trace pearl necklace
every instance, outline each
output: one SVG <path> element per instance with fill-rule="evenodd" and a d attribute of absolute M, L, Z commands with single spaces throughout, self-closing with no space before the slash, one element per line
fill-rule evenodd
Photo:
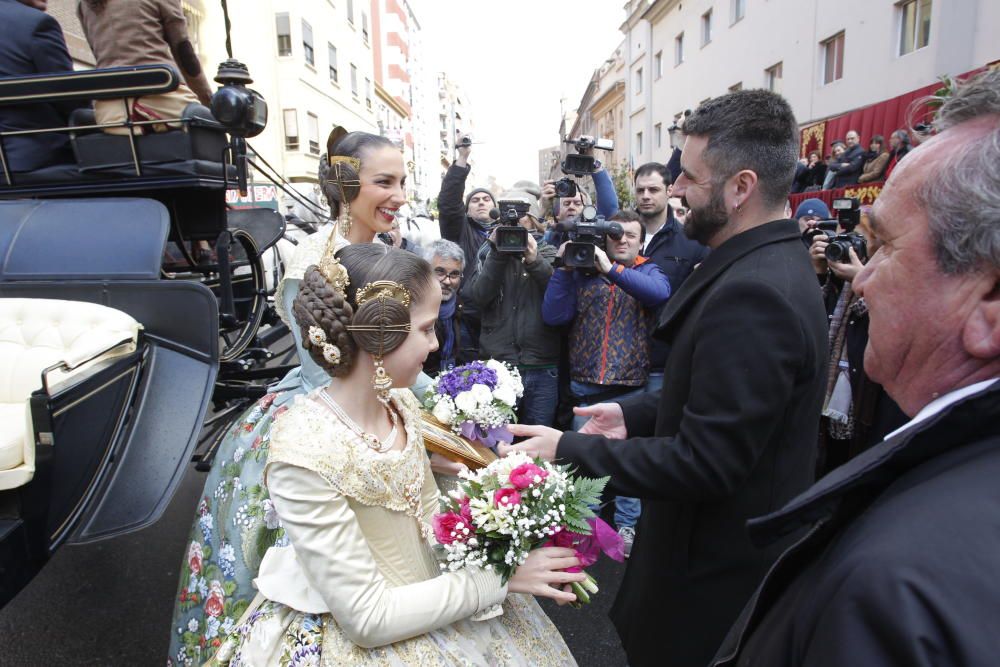
<path fill-rule="evenodd" d="M 398 430 L 398 419 L 395 411 L 386 406 L 386 410 L 392 424 L 392 428 L 385 440 L 381 441 L 375 434 L 364 432 L 356 422 L 348 416 L 346 412 L 339 406 L 325 390 L 320 390 L 319 394 L 320 398 L 335 416 L 357 436 L 371 449 L 378 453 L 385 453 L 393 446 Z"/>

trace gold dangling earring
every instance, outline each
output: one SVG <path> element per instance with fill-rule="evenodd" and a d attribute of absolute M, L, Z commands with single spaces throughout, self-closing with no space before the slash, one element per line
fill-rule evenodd
<path fill-rule="evenodd" d="M 344 202 L 344 210 L 340 222 L 340 232 L 342 237 L 346 239 L 350 232 L 352 223 L 350 215 L 350 207 L 349 202 Z"/>
<path fill-rule="evenodd" d="M 394 383 L 383 366 L 381 356 L 375 357 L 375 371 L 372 382 L 374 390 L 379 401 L 388 407 L 390 402 L 390 390 Z"/>

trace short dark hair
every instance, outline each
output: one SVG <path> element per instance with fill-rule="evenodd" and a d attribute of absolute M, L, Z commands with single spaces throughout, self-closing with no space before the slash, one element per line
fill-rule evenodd
<path fill-rule="evenodd" d="M 885 138 L 881 135 L 875 134 L 871 139 L 870 143 L 878 143 L 880 147 L 884 147 L 885 143 Z"/>
<path fill-rule="evenodd" d="M 640 216 L 635 212 L 627 209 L 623 209 L 618 211 L 609 218 L 609 221 L 620 222 L 638 222 L 640 227 L 640 243 L 645 242 L 646 231 L 645 226 L 641 224 Z"/>
<path fill-rule="evenodd" d="M 661 177 L 665 185 L 669 185 L 672 183 L 670 170 L 664 164 L 657 162 L 649 162 L 642 165 L 635 170 L 633 182 L 634 184 L 639 177 L 650 175 L 657 172 Z"/>
<path fill-rule="evenodd" d="M 722 182 L 745 168 L 757 174 L 763 202 L 775 206 L 785 201 L 792 184 L 798 157 L 799 139 L 798 125 L 791 107 L 781 95 L 765 90 L 741 90 L 711 99 L 699 106 L 685 123 L 683 130 L 687 136 L 707 137 L 708 141 L 704 159 L 712 170 L 716 182 Z"/>

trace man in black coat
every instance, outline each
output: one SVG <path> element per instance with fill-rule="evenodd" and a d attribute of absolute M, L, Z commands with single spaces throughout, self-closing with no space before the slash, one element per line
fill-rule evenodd
<path fill-rule="evenodd" d="M 826 319 L 819 291 L 795 221 L 781 219 L 797 156 L 797 125 L 788 103 L 777 94 L 756 90 L 733 92 L 705 103 L 687 121 L 682 173 L 673 188 L 690 209 L 684 232 L 713 250 L 665 306 L 655 335 L 671 343 L 662 391 L 617 404 L 601 404 L 576 411 L 592 417 L 581 433 L 561 433 L 544 427 L 512 425 L 514 435 L 534 436 L 513 448 L 577 465 L 582 476 L 611 475 L 610 492 L 642 498 L 643 506 L 636 543 L 612 615 L 632 667 L 705 665 L 785 542 L 759 551 L 746 536 L 745 521 L 766 508 L 776 509 L 809 486 L 813 478 L 816 432 L 825 382 Z"/>
<path fill-rule="evenodd" d="M 754 539 L 763 546 L 799 529 L 810 528 L 808 535 L 782 555 L 732 629 L 713 664 L 787 666 L 993 666 L 1000 662 L 1000 576 L 1000 361 L 1000 173 L 1000 69 L 965 84 L 941 108 L 935 121 L 937 136 L 922 144 L 893 173 L 873 207 L 872 228 L 883 244 L 852 283 L 869 307 L 870 333 L 864 368 L 913 419 L 877 445 L 830 473 L 780 511 L 750 524 Z"/>
<path fill-rule="evenodd" d="M 845 137 L 846 149 L 839 159 L 827 168 L 835 173 L 832 186 L 835 189 L 857 184 L 863 168 L 865 153 L 860 143 L 860 136 L 856 130 L 849 130 Z"/>
<path fill-rule="evenodd" d="M 4 27 L 4 37 L 0 41 L 0 77 L 20 76 L 74 71 L 59 22 L 44 12 L 47 3 L 43 0 L 21 1 L 16 0 L 0 0 L 0 22 Z M 53 163 L 72 161 L 67 135 L 62 133 L 47 133 L 4 138 L 3 144 L 8 170 L 15 172 L 31 171 Z M 79 101 L 49 104 L 20 104 L 0 108 L 0 131 L 22 130 L 65 126 L 70 112 L 83 104 Z"/>
<path fill-rule="evenodd" d="M 479 251 L 497 222 L 490 217 L 490 213 L 496 206 L 496 202 L 491 192 L 484 188 L 474 188 L 468 196 L 464 196 L 466 181 L 471 169 L 468 162 L 472 146 L 460 146 L 457 150 L 458 156 L 443 178 L 438 198 L 439 220 L 441 237 L 456 243 L 461 247 L 467 259 L 465 273 L 466 284 L 471 284 L 478 270 L 478 263 L 477 259 Z M 467 139 L 467 135 L 460 138 Z"/>

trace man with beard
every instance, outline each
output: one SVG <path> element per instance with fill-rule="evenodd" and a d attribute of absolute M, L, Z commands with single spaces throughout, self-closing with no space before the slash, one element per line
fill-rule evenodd
<path fill-rule="evenodd" d="M 790 107 L 781 96 L 760 89 L 734 92 L 706 102 L 687 120 L 681 174 L 673 188 L 690 208 L 684 232 L 713 251 L 664 307 L 654 335 L 671 343 L 661 394 L 645 393 L 625 401 L 577 409 L 577 414 L 591 417 L 580 433 L 565 433 L 539 426 L 511 425 L 511 432 L 530 439 L 506 449 L 575 465 L 584 476 L 610 476 L 608 492 L 642 498 L 643 509 L 630 562 L 611 613 L 632 667 L 707 664 L 770 565 L 794 535 L 758 550 L 749 540 L 744 524 L 749 518 L 774 511 L 810 485 L 813 475 L 819 414 L 825 388 L 827 336 L 825 311 L 795 220 L 781 219 L 797 161 L 798 127 Z"/>

